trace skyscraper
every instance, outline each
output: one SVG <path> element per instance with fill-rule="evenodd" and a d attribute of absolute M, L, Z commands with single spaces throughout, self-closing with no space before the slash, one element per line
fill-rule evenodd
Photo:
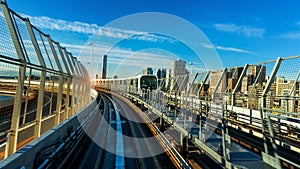
<path fill-rule="evenodd" d="M 171 90 L 173 87 L 173 90 L 177 90 L 181 91 L 186 89 L 189 79 L 189 75 L 188 77 L 189 72 L 186 69 L 186 62 L 181 60 L 182 59 L 175 60 L 177 61 L 172 62 L 171 67 L 171 78 L 172 76 L 171 85 Z"/>
<path fill-rule="evenodd" d="M 107 67 L 107 55 L 104 55 L 103 58 L 103 63 L 102 67 L 103 65 L 102 74 L 102 79 L 106 79 Z"/>
<path fill-rule="evenodd" d="M 160 85 L 165 85 L 166 83 L 166 69 L 162 68 L 163 69 L 157 69 L 156 75 L 158 79 L 158 84 L 159 86 L 163 87 L 165 87 Z"/>
<path fill-rule="evenodd" d="M 260 77 L 257 79 L 257 83 L 261 83 L 266 81 L 266 66 L 263 66 L 263 68 L 260 64 L 259 66 L 253 65 L 254 66 L 249 66 L 248 71 L 248 75 L 253 75 L 254 78 L 253 83 L 254 81 L 257 77 L 258 76 Z M 261 72 L 260 74 L 260 69 L 262 69 Z"/>

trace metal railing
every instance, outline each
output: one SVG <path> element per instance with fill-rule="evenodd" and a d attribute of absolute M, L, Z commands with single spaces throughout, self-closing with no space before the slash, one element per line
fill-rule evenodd
<path fill-rule="evenodd" d="M 23 17 L 9 9 L 5 1 L 1 1 L 0 4 L 0 99 L 0 140 L 1 144 L 0 149 L 0 160 L 12 154 L 29 142 L 73 115 L 90 102 L 90 83 L 89 76 L 85 67 L 69 52 L 57 42 L 51 39 L 50 35 L 44 33 L 30 23 L 29 19 Z"/>

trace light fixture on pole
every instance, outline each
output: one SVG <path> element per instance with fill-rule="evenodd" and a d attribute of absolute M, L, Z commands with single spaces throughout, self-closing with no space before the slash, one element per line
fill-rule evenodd
<path fill-rule="evenodd" d="M 88 42 L 88 45 L 91 46 L 91 52 L 90 65 L 90 75 L 92 81 L 93 78 L 92 72 L 93 70 L 93 45 L 95 45 L 91 42 Z"/>
<path fill-rule="evenodd" d="M 192 75 L 192 69 L 194 64 L 191 62 L 188 64 L 191 66 L 191 70 L 190 74 Z"/>

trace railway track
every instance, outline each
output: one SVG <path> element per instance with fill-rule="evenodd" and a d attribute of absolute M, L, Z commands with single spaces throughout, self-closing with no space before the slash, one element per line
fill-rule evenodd
<path fill-rule="evenodd" d="M 164 133 L 168 139 L 173 145 L 173 146 L 178 152 L 182 152 L 182 154 L 182 155 L 186 157 L 186 162 L 192 167 L 190 168 L 205 169 L 211 169 L 209 168 L 221 169 L 222 167 L 213 160 L 207 155 L 193 145 L 193 143 L 189 141 L 190 147 L 188 154 L 187 154 L 183 151 L 182 151 L 182 147 L 179 146 L 177 141 L 173 138 L 174 134 L 176 135 L 174 129 L 168 129 L 173 131 L 171 136 L 170 134 Z M 153 122 L 157 128 L 159 128 L 163 131 L 164 131 L 173 125 L 169 124 L 165 124 L 163 128 L 162 126 L 161 128 L 159 120 L 155 114 L 150 111 L 149 111 L 142 105 L 138 104 L 139 107 L 140 105 L 139 109 L 144 110 L 149 118 L 150 119 L 155 119 Z M 138 103 L 132 99 L 125 97 L 134 103 Z M 176 137 L 176 138 L 180 137 L 180 133 L 178 131 L 178 135 L 174 137 Z"/>
<path fill-rule="evenodd" d="M 96 126 L 93 131 L 95 135 L 93 137 L 97 140 L 92 140 L 88 137 L 72 161 L 70 161 L 66 168 L 99 168 L 103 169 L 118 168 L 142 169 L 152 168 L 150 169 L 157 168 L 163 169 L 172 168 L 176 168 L 173 162 L 170 158 L 167 153 L 164 153 L 153 156 L 145 157 L 142 155 L 146 150 L 150 154 L 154 144 L 157 146 L 161 146 L 161 144 L 158 140 L 154 143 L 149 144 L 148 143 L 134 142 L 135 138 L 143 138 L 152 137 L 153 134 L 146 123 L 139 123 L 144 120 L 139 114 L 136 107 L 131 107 L 134 105 L 129 105 L 122 100 L 115 97 L 112 99 L 110 95 L 106 93 L 100 93 L 101 98 L 98 105 L 101 113 L 100 117 L 95 117 L 96 119 L 93 125 Z M 138 119 L 140 122 L 133 121 L 129 119 Z M 134 139 L 127 139 L 132 138 Z"/>
<path fill-rule="evenodd" d="M 121 118 L 124 123 L 122 123 L 124 130 L 124 134 L 130 137 L 135 138 L 145 138 L 145 140 L 139 139 L 138 141 L 130 143 L 130 140 L 126 140 L 125 147 L 134 151 L 127 152 L 127 156 L 133 156 L 137 157 L 141 156 L 143 158 L 126 158 L 126 162 L 131 169 L 130 163 L 136 166 L 132 168 L 160 168 L 164 169 L 171 168 L 175 168 L 175 166 L 166 152 L 162 151 L 163 153 L 154 156 L 144 157 L 143 156 L 147 156 L 151 154 L 155 154 L 155 152 L 151 152 L 152 149 L 159 149 L 164 150 L 161 144 L 158 140 L 150 139 L 154 142 L 149 143 L 149 140 L 146 138 L 154 137 L 154 135 L 149 128 L 146 122 L 141 115 L 139 110 L 135 109 L 128 105 L 128 103 L 114 96 L 114 100 L 122 112 L 132 112 L 130 113 L 122 113 Z M 135 119 L 131 120 L 128 119 Z"/>

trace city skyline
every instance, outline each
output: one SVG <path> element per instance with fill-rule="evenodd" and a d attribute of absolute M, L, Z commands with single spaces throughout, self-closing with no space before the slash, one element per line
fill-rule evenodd
<path fill-rule="evenodd" d="M 210 48 L 214 47 L 219 55 L 222 63 L 224 67 L 229 67 L 242 66 L 246 63 L 256 63 L 275 59 L 279 56 L 286 57 L 300 54 L 298 47 L 300 43 L 300 18 L 296 14 L 296 6 L 300 6 L 298 1 L 291 1 L 282 3 L 277 1 L 271 4 L 267 2 L 243 2 L 237 1 L 217 2 L 191 1 L 189 3 L 178 1 L 172 3 L 155 1 L 151 2 L 142 2 L 134 1 L 130 2 L 114 1 L 117 5 L 112 5 L 112 2 L 108 2 L 88 1 L 84 3 L 77 1 L 72 1 L 72 3 L 56 1 L 47 2 L 31 1 L 25 4 L 17 1 L 8 1 L 9 6 L 23 16 L 28 17 L 33 24 L 62 43 L 61 45 L 67 47 L 87 68 L 91 50 L 87 44 L 91 37 L 97 34 L 97 30 L 108 23 L 130 14 L 153 11 L 165 13 L 180 17 L 193 24 L 205 34 L 212 44 L 201 44 L 203 47 Z M 109 63 L 111 66 L 108 70 L 114 70 L 118 68 L 117 63 L 123 62 L 124 53 L 132 57 L 125 62 L 127 66 L 138 57 L 144 62 L 135 62 L 135 64 L 140 66 L 147 62 L 147 58 L 152 57 L 156 57 L 163 60 L 165 64 L 173 60 L 180 58 L 189 62 L 194 62 L 199 64 L 194 66 L 194 69 L 201 67 L 201 62 L 194 59 L 193 53 L 184 48 L 182 44 L 179 44 L 180 48 L 177 51 L 173 40 L 163 36 L 150 34 L 143 34 L 135 39 L 116 46 L 114 51 L 112 51 Z M 128 30 L 108 28 L 103 30 L 100 36 L 108 40 L 112 38 L 117 39 L 133 35 L 140 30 Z M 104 42 L 98 46 L 94 45 L 94 60 L 101 60 L 102 49 L 107 47 Z M 140 47 L 142 45 L 152 50 L 145 50 Z M 95 70 L 101 62 L 93 66 Z M 120 10 L 121 5 L 125 10 Z M 137 68 L 130 71 L 136 72 Z M 112 73 L 107 76 L 113 77 Z M 124 68 L 119 69 L 122 72 Z"/>

